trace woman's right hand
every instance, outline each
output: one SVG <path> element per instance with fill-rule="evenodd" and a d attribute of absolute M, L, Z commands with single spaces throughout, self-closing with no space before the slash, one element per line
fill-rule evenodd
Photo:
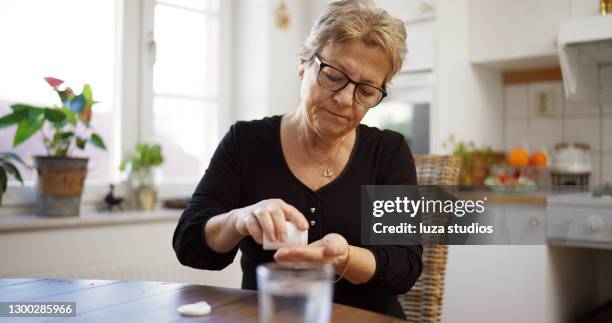
<path fill-rule="evenodd" d="M 267 199 L 250 206 L 240 209 L 234 211 L 235 228 L 238 233 L 245 237 L 250 235 L 258 244 L 262 244 L 264 234 L 270 241 L 279 241 L 283 242 L 287 240 L 287 230 L 286 221 L 292 222 L 301 230 L 306 230 L 309 226 L 307 221 L 303 214 L 294 207 L 286 203 L 280 199 Z"/>

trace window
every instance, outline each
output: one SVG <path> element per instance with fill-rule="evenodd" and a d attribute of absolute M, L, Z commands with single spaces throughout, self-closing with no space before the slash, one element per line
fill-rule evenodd
<path fill-rule="evenodd" d="M 219 38 L 220 22 L 218 0 L 165 0 L 155 2 L 154 7 L 153 28 L 155 56 L 152 74 L 152 94 L 151 111 L 144 111 L 152 115 L 152 139 L 162 145 L 166 162 L 161 168 L 161 179 L 165 182 L 175 182 L 192 183 L 197 181 L 206 168 L 219 140 L 220 75 L 219 70 L 219 62 L 220 42 Z"/>
<path fill-rule="evenodd" d="M 431 134 L 430 122 L 432 109 L 431 109 L 433 94 L 433 74 L 427 73 L 421 73 L 401 74 L 395 77 L 389 87 L 389 96 L 382 101 L 378 106 L 369 110 L 362 122 L 370 126 L 397 131 L 404 136 L 413 153 L 420 154 L 426 154 L 430 152 L 430 132 Z"/>
<path fill-rule="evenodd" d="M 418 154 L 424 154 L 429 153 L 429 147 L 430 143 L 429 136 L 430 103 L 424 103 L 416 104 L 399 100 L 393 101 L 391 100 L 386 102 L 384 101 L 378 106 L 369 110 L 362 123 L 382 129 L 392 130 L 402 134 L 410 147 L 412 152 Z"/>
<path fill-rule="evenodd" d="M 161 170 L 161 195 L 187 195 L 204 171 L 228 123 L 229 45 L 229 22 L 230 2 L 215 0 L 53 0 L 2 0 L 0 4 L 0 72 L 0 114 L 9 113 L 11 104 L 18 102 L 40 105 L 57 105 L 60 101 L 42 77 L 49 76 L 60 78 L 78 92 L 86 82 L 92 86 L 96 102 L 92 125 L 103 137 L 108 147 L 107 153 L 90 147 L 84 152 L 76 151 L 75 155 L 90 157 L 84 201 L 95 201 L 106 192 L 106 184 L 120 180 L 118 166 L 122 154 L 134 149 L 137 142 L 157 142 L 162 144 L 166 161 Z M 0 129 L 0 151 L 15 151 L 27 160 L 36 155 L 45 153 L 41 138 L 34 137 L 16 148 L 12 147 L 14 128 Z M 21 172 L 29 183 L 23 188 L 14 186 L 15 200 L 4 200 L 8 204 L 34 203 L 33 185 L 34 173 L 26 168 Z"/>
<path fill-rule="evenodd" d="M 115 101 L 116 71 L 115 38 L 116 2 L 111 0 L 2 0 L 0 4 L 0 72 L 0 115 L 4 115 L 10 111 L 9 105 L 17 102 L 29 104 L 53 106 L 60 103 L 56 95 L 43 79 L 46 75 L 62 79 L 77 92 L 81 91 L 83 84 L 89 83 L 92 87 L 95 100 L 100 102 L 93 107 L 92 126 L 104 139 L 108 147 L 107 153 L 90 146 L 84 152 L 75 150 L 75 155 L 90 157 L 88 181 L 108 181 L 118 176 L 113 161 L 117 152 L 115 143 L 116 135 L 113 119 L 117 113 Z M 37 134 L 13 150 L 12 143 L 15 127 L 0 130 L 0 151 L 15 151 L 26 160 L 35 155 L 42 155 L 46 153 L 41 139 Z M 27 181 L 34 177 L 31 170 L 22 170 L 22 174 Z"/>

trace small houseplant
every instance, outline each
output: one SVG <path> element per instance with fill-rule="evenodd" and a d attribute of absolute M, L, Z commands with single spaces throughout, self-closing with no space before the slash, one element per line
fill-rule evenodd
<path fill-rule="evenodd" d="M 45 216 L 73 216 L 79 214 L 80 200 L 87 171 L 88 158 L 71 157 L 75 149 L 84 150 L 88 143 L 102 150 L 106 149 L 103 139 L 91 129 L 92 108 L 95 103 L 90 85 L 85 84 L 81 93 L 77 95 L 69 86 L 61 91 L 62 80 L 51 77 L 45 77 L 47 82 L 59 96 L 61 105 L 50 107 L 16 104 L 11 105 L 12 112 L 0 119 L 0 128 L 17 125 L 12 147 L 17 146 L 39 133 L 48 155 L 42 156 L 34 156 L 34 163 L 38 173 L 37 190 L 37 202 L 38 214 Z"/>
<path fill-rule="evenodd" d="M 21 175 L 19 171 L 16 166 L 16 162 L 18 164 L 25 165 L 22 159 L 17 155 L 13 153 L 5 152 L 0 152 L 0 207 L 2 203 L 2 196 L 5 191 L 6 193 L 8 179 L 8 175 L 11 175 L 23 185 L 23 180 Z"/>
<path fill-rule="evenodd" d="M 164 160 L 162 155 L 161 146 L 157 144 L 137 144 L 135 152 L 127 156 L 125 160 L 119 165 L 122 172 L 129 171 L 129 181 L 131 185 L 136 191 L 138 203 L 140 208 L 150 211 L 154 208 L 157 201 L 157 192 L 155 188 L 155 182 L 154 169 L 162 164 Z"/>
<path fill-rule="evenodd" d="M 460 185 L 469 185 L 480 186 L 484 185 L 484 181 L 488 174 L 491 166 L 498 162 L 499 159 L 504 157 L 492 151 L 490 147 L 482 148 L 477 148 L 476 144 L 472 141 L 469 142 L 457 141 L 454 135 L 451 135 L 442 145 L 444 149 L 451 147 L 453 155 L 461 158 L 461 167 L 459 179 Z"/>

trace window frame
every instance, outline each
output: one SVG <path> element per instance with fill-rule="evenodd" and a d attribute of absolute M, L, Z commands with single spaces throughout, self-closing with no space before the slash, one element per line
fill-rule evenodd
<path fill-rule="evenodd" d="M 149 138 L 154 138 L 153 102 L 155 97 L 153 78 L 153 63 L 155 59 L 155 51 L 154 18 L 156 1 L 168 6 L 179 8 L 183 7 L 170 4 L 163 0 L 140 0 L 143 4 L 143 17 L 141 33 L 142 41 L 141 71 L 140 112 L 140 138 L 145 141 Z M 218 105 L 219 131 L 217 135 L 220 140 L 229 127 L 232 114 L 230 101 L 231 71 L 231 59 L 220 59 L 219 66 L 219 91 L 217 101 Z M 232 34 L 231 23 L 232 1 L 219 0 L 218 16 L 219 20 L 219 49 L 218 58 L 231 57 L 231 45 Z M 189 181 L 173 180 L 164 180 L 161 184 L 158 192 L 160 196 L 171 196 L 191 194 L 203 174 L 204 170 L 198 174 L 194 174 L 193 180 Z M 193 99 L 193 97 L 187 95 L 176 97 L 189 99 Z M 203 96 L 204 101 L 209 99 Z"/>
<path fill-rule="evenodd" d="M 115 45 L 115 103 L 118 112 L 113 116 L 115 136 L 113 144 L 117 152 L 111 162 L 118 166 L 121 160 L 131 152 L 138 142 L 146 141 L 153 136 L 153 67 L 154 49 L 153 27 L 155 0 L 114 0 L 116 4 Z M 22 186 L 17 182 L 9 181 L 9 189 L 3 194 L 0 215 L 28 214 L 33 212 L 32 206 L 36 203 L 36 189 L 34 181 L 28 181 Z M 231 59 L 221 59 L 219 67 L 219 86 L 218 109 L 220 138 L 229 126 L 233 114 L 230 101 L 231 72 Z M 108 181 L 86 181 L 81 200 L 82 210 L 94 210 L 96 204 L 100 202 L 108 191 L 108 184 L 126 183 L 117 170 Z M 231 57 L 232 21 L 231 16 L 233 1 L 221 1 L 219 3 L 219 57 Z M 202 173 L 194 174 L 194 181 L 164 181 L 158 184 L 158 196 L 162 198 L 181 196 L 190 196 L 203 173 L 202 169 Z M 133 110 L 128 107 L 138 107 Z"/>

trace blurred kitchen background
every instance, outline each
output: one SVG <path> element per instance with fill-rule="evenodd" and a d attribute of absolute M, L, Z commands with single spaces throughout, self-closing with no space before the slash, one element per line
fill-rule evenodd
<path fill-rule="evenodd" d="M 92 86 L 95 102 L 91 125 L 105 141 L 106 152 L 89 146 L 74 155 L 90 158 L 78 217 L 53 219 L 36 216 L 36 172 L 17 164 L 25 184 L 10 178 L 0 206 L 0 276 L 160 280 L 239 287 L 241 275 L 238 262 L 219 272 L 196 271 L 179 266 L 171 248 L 171 236 L 182 206 L 201 177 L 220 138 L 234 122 L 294 111 L 300 99 L 296 55 L 314 20 L 328 0 L 4 0 L 0 2 L 0 117 L 9 113 L 15 102 L 53 107 L 59 101 L 43 77 L 52 76 L 63 80 L 78 92 L 86 82 Z M 489 186 L 497 194 L 490 211 L 513 217 L 535 240 L 531 246 L 449 246 L 442 317 L 444 322 L 561 322 L 612 307 L 612 200 L 593 196 L 591 191 L 612 182 L 612 3 L 596 0 L 381 0 L 375 3 L 405 21 L 408 35 L 408 56 L 402 70 L 389 87 L 390 96 L 368 114 L 363 123 L 402 132 L 415 154 L 455 154 L 463 158 L 462 185 Z M 165 160 L 153 170 L 157 202 L 153 210 L 140 211 L 127 174 L 118 168 L 139 143 L 159 143 Z M 33 156 L 46 154 L 42 141 L 34 137 L 13 149 L 14 126 L 0 129 L 0 152 L 14 152 L 31 165 Z M 551 184 L 573 185 L 584 191 L 571 199 L 549 200 Z M 123 211 L 106 212 L 109 184 L 115 184 L 114 198 L 125 198 Z M 565 212 L 582 216 L 578 232 L 568 238 Z M 556 223 L 566 230 L 557 235 Z"/>

